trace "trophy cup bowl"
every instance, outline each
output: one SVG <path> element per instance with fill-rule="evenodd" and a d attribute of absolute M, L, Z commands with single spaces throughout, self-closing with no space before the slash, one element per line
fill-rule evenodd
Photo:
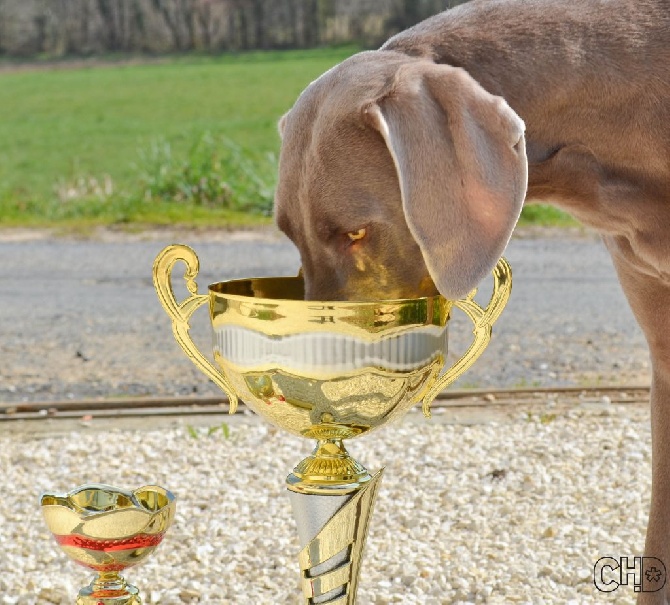
<path fill-rule="evenodd" d="M 86 484 L 78 487 L 66 494 L 42 493 L 40 503 L 46 523 L 61 549 L 75 562 L 97 572 L 98 576 L 90 585 L 79 592 L 77 605 L 139 605 L 141 601 L 137 588 L 126 583 L 118 573 L 141 562 L 152 553 L 161 542 L 175 515 L 176 501 L 172 493 L 158 486 L 145 486 L 133 491 L 129 491 L 102 484 Z"/>
<path fill-rule="evenodd" d="M 511 268 L 502 258 L 494 270 L 493 296 L 485 309 L 474 301 L 475 290 L 462 300 L 452 301 L 439 295 L 412 299 L 365 301 L 305 301 L 303 277 L 274 277 L 231 280 L 209 285 L 208 294 L 199 294 L 195 280 L 200 266 L 195 252 L 187 246 L 175 245 L 163 249 L 154 262 L 154 284 L 160 301 L 171 319 L 174 337 L 193 362 L 228 395 L 230 413 L 234 413 L 239 397 L 257 414 L 284 431 L 318 441 L 315 451 L 297 465 L 287 480 L 303 549 L 300 555 L 305 603 L 349 604 L 354 602 L 361 553 L 380 473 L 373 476 L 347 453 L 343 440 L 359 437 L 400 418 L 420 401 L 428 417 L 432 400 L 475 362 L 490 341 L 491 328 L 505 306 L 511 291 Z M 447 328 L 452 307 L 459 307 L 472 320 L 474 339 L 467 351 L 452 367 L 443 372 L 448 349 Z M 194 310 L 208 303 L 213 339 L 214 366 L 191 340 L 189 322 Z M 177 303 L 172 285 L 172 269 L 179 260 L 186 265 L 185 279 L 189 297 Z"/>

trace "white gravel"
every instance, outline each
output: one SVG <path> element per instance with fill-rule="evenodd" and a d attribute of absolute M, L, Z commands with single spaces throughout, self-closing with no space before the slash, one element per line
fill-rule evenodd
<path fill-rule="evenodd" d="M 606 595 L 595 590 L 592 577 L 594 563 L 602 556 L 641 555 L 649 494 L 649 427 L 646 406 L 611 406 L 600 409 L 576 409 L 555 414 L 513 412 L 506 418 L 469 425 L 449 424 L 438 416 L 429 422 L 413 412 L 400 424 L 349 444 L 351 452 L 371 470 L 386 466 L 370 532 L 358 600 L 360 604 L 530 603 L 534 604 L 633 603 L 635 595 L 630 586 Z M 42 489 L 68 490 L 84 482 L 103 482 L 130 488 L 156 482 L 178 495 L 176 523 L 155 555 L 143 565 L 127 572 L 127 579 L 141 588 L 145 603 L 167 605 L 184 603 L 276 605 L 298 604 L 297 537 L 282 479 L 310 448 L 308 442 L 281 434 L 249 416 L 231 424 L 228 439 L 220 430 L 208 435 L 207 427 L 199 427 L 197 440 L 184 425 L 123 430 L 95 419 L 92 427 L 66 433 L 35 433 L 15 425 L 4 425 L 0 434 L 0 466 L 4 471 L 5 492 L 0 505 L 0 604 L 73 604 L 77 589 L 91 580 L 89 572 L 72 564 L 58 549 L 43 524 L 37 500 Z"/>

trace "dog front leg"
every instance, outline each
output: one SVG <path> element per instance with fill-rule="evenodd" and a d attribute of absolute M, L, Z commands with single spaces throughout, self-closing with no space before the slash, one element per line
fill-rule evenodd
<path fill-rule="evenodd" d="M 652 460 L 652 487 L 650 511 L 645 544 L 645 556 L 660 559 L 670 573 L 670 283 L 649 272 L 649 267 L 636 266 L 626 241 L 613 238 L 605 238 L 625 293 L 649 344 L 652 367 L 651 412 Z M 670 579 L 666 578 L 666 586 L 655 592 L 641 592 L 638 596 L 638 605 L 670 605 Z"/>
<path fill-rule="evenodd" d="M 660 368 L 658 363 L 652 362 L 654 366 L 652 382 L 651 403 L 652 445 L 652 490 L 650 511 L 645 546 L 645 556 L 656 557 L 664 563 L 666 570 L 670 570 L 670 378 L 668 368 Z M 638 605 L 667 605 L 670 601 L 670 587 L 666 579 L 666 586 L 657 593 L 640 593 Z"/>

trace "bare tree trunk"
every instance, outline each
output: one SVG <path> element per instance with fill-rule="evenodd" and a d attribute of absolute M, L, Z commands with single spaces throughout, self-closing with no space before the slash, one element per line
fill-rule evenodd
<path fill-rule="evenodd" d="M 169 0 L 152 0 L 152 4 L 156 10 L 162 17 L 171 34 L 173 42 L 173 48 L 176 50 L 182 50 L 181 38 L 179 30 L 179 22 L 178 17 L 175 17 L 170 10 L 169 4 Z"/>
<path fill-rule="evenodd" d="M 80 44 L 80 50 L 84 52 L 88 51 L 89 35 L 90 7 L 88 1 L 89 0 L 83 0 L 83 3 L 80 17 L 78 25 Z"/>
<path fill-rule="evenodd" d="M 123 51 L 127 50 L 129 34 L 128 27 L 128 13 L 127 0 L 117 0 L 118 24 L 119 50 Z"/>
<path fill-rule="evenodd" d="M 295 48 L 299 46 L 298 16 L 298 13 L 296 5 L 296 0 L 287 0 L 288 6 L 288 16 L 290 31 L 291 32 L 290 39 L 290 45 Z"/>
<path fill-rule="evenodd" d="M 264 0 L 254 0 L 253 5 L 254 29 L 254 48 L 267 49 L 267 38 L 265 32 L 265 13 Z"/>
<path fill-rule="evenodd" d="M 120 39 L 117 24 L 115 5 L 118 3 L 114 0 L 97 0 L 98 4 L 98 9 L 105 25 L 107 44 L 107 50 L 114 51 L 120 51 Z"/>
<path fill-rule="evenodd" d="M 208 7 L 201 20 L 204 28 L 206 26 L 210 52 L 214 52 L 228 48 L 229 44 L 228 25 L 230 16 L 231 8 L 229 0 L 201 0 L 202 4 Z M 206 22 L 202 19 L 206 18 Z"/>
<path fill-rule="evenodd" d="M 47 17 L 43 14 L 39 14 L 34 18 L 34 22 L 36 34 L 36 42 L 37 52 L 41 54 L 48 52 L 47 41 Z M 1 42 L 0 47 L 1 49 Z"/>
<path fill-rule="evenodd" d="M 142 4 L 141 0 L 134 0 L 133 5 L 133 15 L 131 27 L 132 37 L 132 41 L 131 43 L 135 51 L 143 51 L 147 49 L 144 46 L 147 34 L 146 29 L 145 16 L 142 8 Z"/>
<path fill-rule="evenodd" d="M 4 37 L 5 33 L 3 27 L 6 21 L 5 14 L 5 4 L 4 0 L 0 0 L 0 55 L 5 54 L 6 50 L 4 47 Z"/>
<path fill-rule="evenodd" d="M 195 4 L 195 0 L 181 0 L 180 7 L 181 19 L 185 26 L 185 30 L 186 38 L 182 46 L 182 50 L 195 50 L 195 15 L 196 9 Z"/>
<path fill-rule="evenodd" d="M 419 3 L 413 0 L 401 0 L 400 5 L 398 8 L 398 25 L 401 29 L 405 29 L 419 22 L 420 20 L 420 8 Z"/>
<path fill-rule="evenodd" d="M 248 32 L 248 23 L 247 14 L 244 5 L 242 5 L 239 11 L 239 20 L 241 49 L 246 50 L 250 49 L 249 37 Z"/>
<path fill-rule="evenodd" d="M 319 28 L 319 5 L 318 0 L 305 0 L 305 45 L 308 47 L 312 47 L 318 45 L 320 41 Z"/>
<path fill-rule="evenodd" d="M 213 17 L 211 0 L 204 0 L 198 3 L 196 11 L 196 18 L 202 32 L 203 44 L 204 49 L 209 52 L 213 52 L 212 33 L 212 23 Z"/>
<path fill-rule="evenodd" d="M 233 0 L 232 5 L 232 31 L 235 50 L 247 50 L 251 47 L 249 39 L 248 24 L 248 20 L 246 8 L 244 0 Z"/>

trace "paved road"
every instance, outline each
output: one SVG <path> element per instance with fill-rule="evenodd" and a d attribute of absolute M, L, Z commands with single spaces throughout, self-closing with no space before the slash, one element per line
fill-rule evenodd
<path fill-rule="evenodd" d="M 235 277 L 294 274 L 300 262 L 292 244 L 272 234 L 256 235 L 154 234 L 150 237 L 108 236 L 86 241 L 56 238 L 17 237 L 16 233 L 0 233 L 0 402 L 125 395 L 213 394 L 218 393 L 179 351 L 172 338 L 168 319 L 160 307 L 151 283 L 152 260 L 164 245 L 178 241 L 192 245 L 199 254 L 201 265 L 200 285 Z M 649 374 L 645 343 L 621 292 L 606 252 L 597 238 L 574 234 L 558 237 L 553 233 L 514 238 L 506 254 L 514 270 L 514 289 L 510 303 L 495 328 L 493 342 L 479 363 L 459 381 L 461 387 L 612 384 L 647 383 Z M 451 334 L 452 350 L 464 350 L 470 331 L 462 317 L 455 317 Z M 196 325 L 200 340 L 207 348 L 207 320 L 204 312 Z"/>

